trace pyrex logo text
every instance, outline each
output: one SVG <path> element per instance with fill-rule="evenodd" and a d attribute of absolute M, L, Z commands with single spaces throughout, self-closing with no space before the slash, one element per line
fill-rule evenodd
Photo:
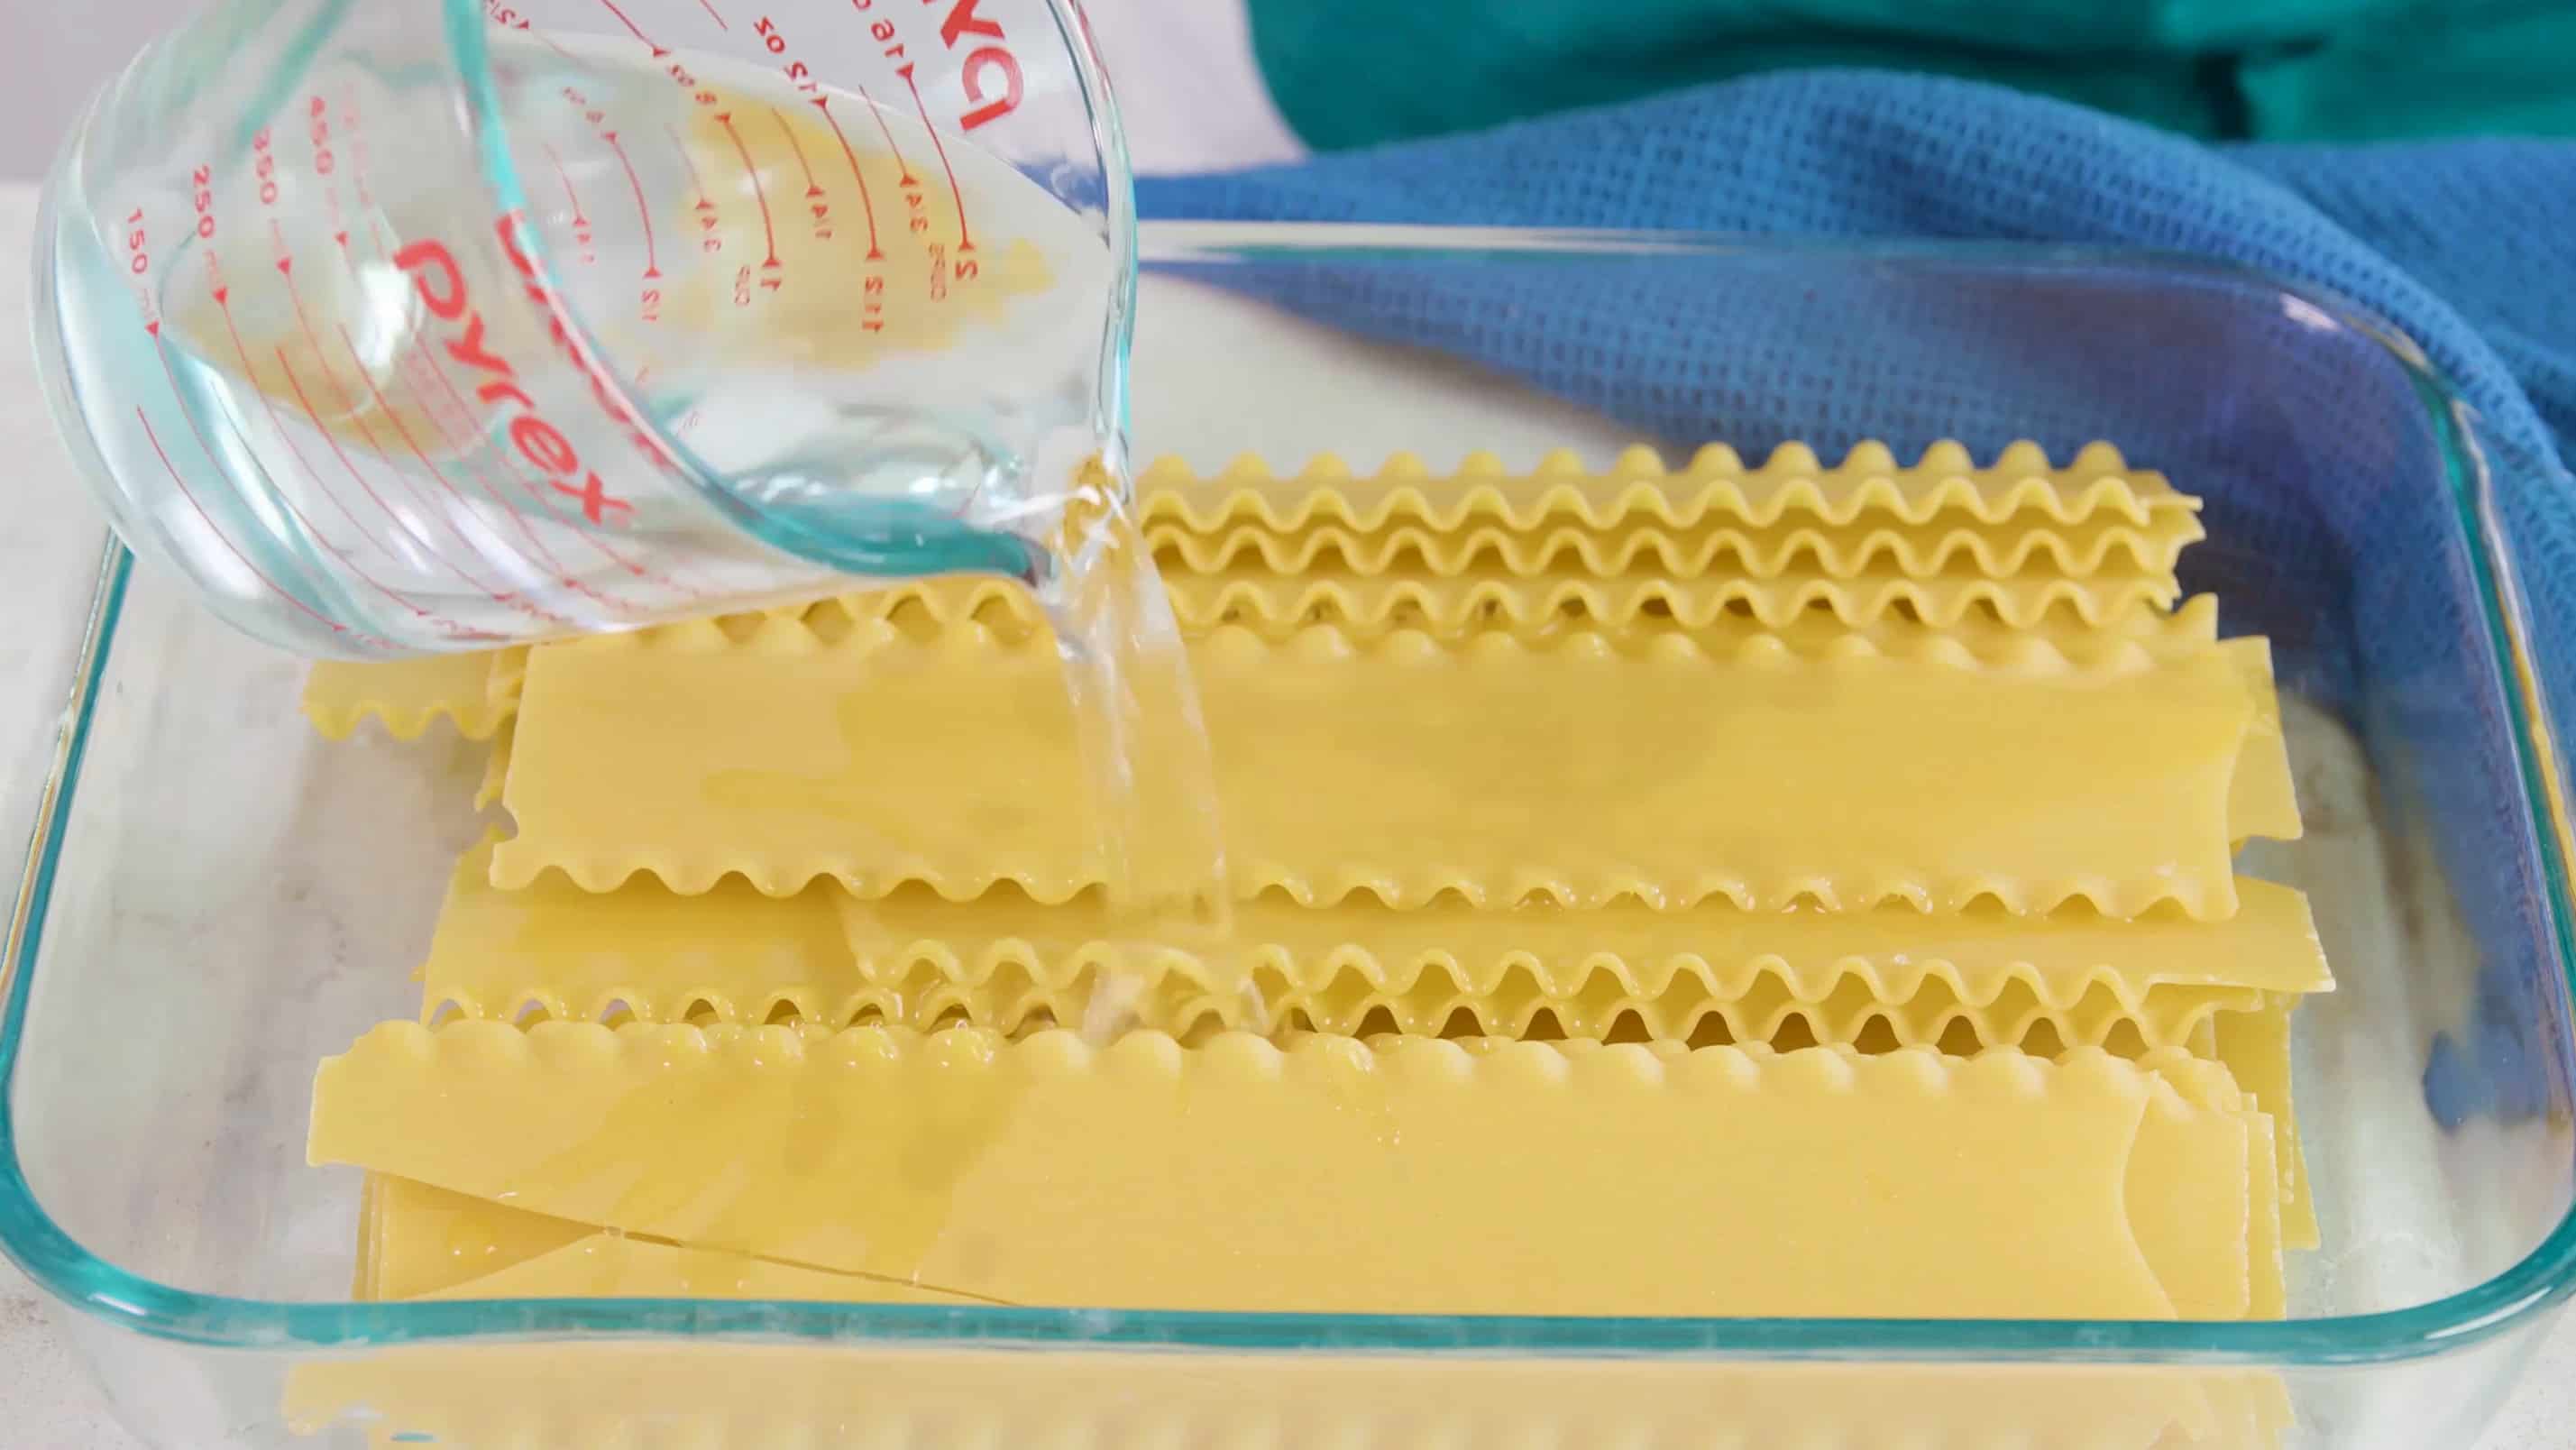
<path fill-rule="evenodd" d="M 954 53 L 970 34 L 993 42 L 975 46 L 962 60 L 960 74 L 970 108 L 960 119 L 960 130 L 971 131 L 1016 109 L 1023 96 L 1023 79 L 1019 64 L 1007 46 L 1002 26 L 975 13 L 979 0 L 953 0 L 939 31 L 945 48 Z M 988 89 L 995 72 L 1003 89 L 997 97 Z M 923 0 L 924 5 L 938 5 L 942 0 Z"/>
<path fill-rule="evenodd" d="M 461 333 L 443 344 L 446 355 L 484 376 L 474 392 L 485 403 L 519 410 L 507 426 L 512 444 L 553 490 L 579 501 L 585 517 L 593 524 L 605 524 L 613 514 L 621 521 L 633 511 L 629 501 L 610 495 L 597 472 L 586 467 L 570 437 L 543 415 L 519 383 L 514 365 L 487 346 L 485 318 L 471 304 L 466 277 L 449 248 L 433 238 L 408 243 L 393 255 L 394 264 L 413 278 L 415 288 L 431 315 L 444 322 L 461 323 Z M 498 227 L 504 247 L 527 284 L 530 298 L 547 306 L 557 343 L 590 378 L 602 405 L 640 441 L 650 442 L 569 334 L 560 311 L 537 277 L 514 235 L 516 214 L 503 216 Z"/>

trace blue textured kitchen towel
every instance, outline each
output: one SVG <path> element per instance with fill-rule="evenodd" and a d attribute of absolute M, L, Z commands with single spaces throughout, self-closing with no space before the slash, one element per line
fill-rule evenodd
<path fill-rule="evenodd" d="M 1850 71 L 1771 75 L 1477 133 L 1321 157 L 1295 166 L 1139 183 L 1146 216 L 1659 228 L 1798 237 L 2001 240 L 2148 247 L 2226 259 L 2296 280 L 2387 319 L 2455 383 L 2488 440 L 2558 719 L 2576 720 L 2576 349 L 2576 143 L 2491 140 L 2364 148 L 2254 147 L 2218 151 L 2090 111 L 1972 83 Z M 2302 688 L 2356 706 L 2336 659 L 2378 683 L 2365 707 L 2437 768 L 2408 772 L 2464 917 L 2485 949 L 2479 1012 L 2435 1043 L 2426 1089 L 2437 1116 L 2525 1115 L 2565 1092 L 2564 1045 L 2545 1062 L 2495 1049 L 2562 987 L 2537 905 L 2539 879 L 2491 676 L 2460 662 L 2483 655 L 2470 578 L 2419 480 L 2385 478 L 2426 446 L 2392 432 L 2387 398 L 2327 362 L 2308 378 L 2265 377 L 2247 396 L 2295 399 L 2305 418 L 2274 427 L 2254 407 L 2230 412 L 2225 346 L 2247 308 L 2174 299 L 2177 347 L 2165 358 L 2124 357 L 1991 389 L 1957 385 L 1949 348 L 1889 346 L 1869 319 L 1723 295 L 1649 261 L 1532 281 L 1532 273 L 1273 268 L 1231 279 L 1344 328 L 1448 349 L 1665 439 L 1725 438 L 1749 454 L 1790 437 L 1830 450 L 1873 436 L 1904 448 L 1955 435 L 1983 453 L 2025 435 L 2061 451 L 2100 435 L 2209 496 L 2212 535 L 2192 583 L 2229 589 L 2231 627 L 2289 633 L 2333 614 L 2348 638 L 2278 641 Z M 2053 286 L 2082 287 L 2081 275 L 2021 292 L 1894 283 L 1872 305 L 1905 310 L 1908 336 L 1963 339 L 2008 369 L 2015 330 L 2049 327 Z M 2266 617 L 2266 595 L 2298 602 Z"/>

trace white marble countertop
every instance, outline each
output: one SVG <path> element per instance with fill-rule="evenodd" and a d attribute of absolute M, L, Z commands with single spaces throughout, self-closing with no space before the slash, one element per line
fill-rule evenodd
<path fill-rule="evenodd" d="M 36 212 L 32 188 L 0 184 L 0 364 L 0 454 L 20 461 L 21 477 L 0 533 L 0 586 L 12 626 L 0 635 L 0 761 L 0 835 L 22 841 L 51 751 L 59 701 L 52 693 L 91 581 L 98 521 L 43 411 L 27 341 L 27 247 Z M 8 1450 L 140 1450 L 141 1444 L 113 1422 L 101 1395 L 38 1291 L 0 1258 L 0 1443 Z M 1228 74 L 1241 63 L 1239 36 L 1197 36 L 1189 64 L 1119 67 L 1125 107 L 1141 165 L 1176 167 L 1272 158 L 1295 150 L 1273 117 L 1252 114 L 1230 129 L 1189 124 L 1208 113 L 1204 98 L 1260 93 L 1251 77 Z M 2576 1443 L 2576 1316 L 2568 1316 L 2538 1354 L 2528 1377 L 2477 1450 L 2566 1450 Z M 1145 0 L 1092 0 L 1092 19 L 1113 62 L 1138 45 Z M 1167 49 L 1178 42 L 1167 32 L 1152 43 Z"/>

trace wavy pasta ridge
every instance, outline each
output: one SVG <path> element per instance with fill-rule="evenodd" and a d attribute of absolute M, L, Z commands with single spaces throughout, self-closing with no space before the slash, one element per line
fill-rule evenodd
<path fill-rule="evenodd" d="M 1327 907 L 1362 897 L 1401 910 L 1452 900 L 1481 910 L 1540 905 L 1585 909 L 1630 902 L 1659 910 L 1679 910 L 1721 901 L 1747 912 L 1803 908 L 1849 911 L 1904 905 L 1926 913 L 1998 909 L 2015 916 L 2035 916 L 2077 905 L 2120 918 L 2174 906 L 2194 920 L 2224 919 L 2237 907 L 2233 881 L 2124 879 L 2092 873 L 2069 873 L 2021 881 L 1968 871 L 1930 877 L 1862 872 L 1763 879 L 1716 871 L 1664 879 L 1618 868 L 1571 871 L 1531 866 L 1498 881 L 1455 868 L 1390 866 L 1358 861 L 1326 871 L 1303 871 L 1257 857 L 1231 873 L 1238 895 L 1273 894 L 1305 907 Z M 681 859 L 668 852 L 620 853 L 580 850 L 558 843 L 547 860 L 495 867 L 495 884 L 516 890 L 557 871 L 587 892 L 607 892 L 644 875 L 683 895 L 700 894 L 736 876 L 767 896 L 785 897 L 828 879 L 866 900 L 907 888 L 925 888 L 948 902 L 967 902 L 1001 887 L 1014 888 L 1040 904 L 1059 905 L 1100 887 L 1099 872 L 1085 867 L 999 865 L 975 872 L 944 871 L 919 859 L 863 863 L 859 855 L 800 856 L 792 865 L 759 859 L 756 852 L 724 858 Z"/>
<path fill-rule="evenodd" d="M 2068 1003 L 2049 1002 L 2042 983 L 2016 980 L 1984 1004 L 1945 994 L 1902 999 L 1878 997 L 1858 985 L 1821 1000 L 1795 995 L 1783 981 L 1762 998 L 1729 999 L 1679 980 L 1663 994 L 1584 991 L 1563 996 L 1399 992 L 1336 982 L 1320 988 L 1237 994 L 1193 988 L 1176 993 L 1122 981 L 1105 996 L 1097 978 L 1050 984 L 1024 978 L 1009 982 L 942 981 L 923 990 L 889 986 L 838 992 L 786 984 L 745 996 L 712 984 L 670 992 L 616 985 L 577 1002 L 538 986 L 491 1003 L 452 992 L 431 1003 L 424 1020 L 587 1021 L 848 1027 L 875 1023 L 925 1030 L 951 1023 L 986 1028 L 1012 1038 L 1054 1026 L 1090 1025 L 1096 1017 L 1193 1041 L 1216 1031 L 1526 1038 L 1547 1026 L 1568 1038 L 1602 1039 L 1629 1028 L 1652 1040 L 1775 1043 L 1800 1024 L 1818 1044 L 1859 1044 L 1883 1026 L 1886 1046 L 1953 1046 L 1953 1032 L 1964 1029 L 1977 1047 L 2023 1047 L 2044 1027 L 2057 1046 L 2106 1046 L 2129 1028 L 2143 1047 L 2183 1046 L 2200 1025 L 2223 1013 L 2257 1011 L 2264 995 L 2254 987 L 2132 991 L 2105 978 Z"/>
<path fill-rule="evenodd" d="M 1591 473 L 1571 451 L 1552 452 L 1527 474 L 1510 474 L 1491 453 L 1469 453 L 1449 474 L 1437 476 L 1417 454 L 1397 452 L 1369 475 L 1357 475 L 1337 455 L 1320 454 L 1291 475 L 1278 476 L 1258 457 L 1242 457 L 1206 477 L 1175 459 L 1158 459 L 1139 476 L 1139 514 L 1146 523 L 1171 522 L 1201 533 L 1242 525 L 1287 531 L 1329 521 L 1368 531 L 1407 521 L 1449 530 L 1478 517 L 1526 530 L 1557 519 L 1605 528 L 1639 520 L 1684 527 L 1712 517 L 1766 527 L 1794 514 L 1837 524 L 1880 513 L 1918 524 L 1944 514 L 1966 514 L 1989 524 L 2032 514 L 2066 525 L 2107 513 L 2142 524 L 2157 513 L 2195 511 L 2198 501 L 2174 491 L 2159 473 L 2136 471 L 2108 444 L 2089 445 L 2060 468 L 2036 444 L 2016 443 L 1981 468 L 1962 444 L 1932 444 L 1913 465 L 1901 465 L 1883 444 L 1861 443 L 1830 469 L 1805 444 L 1783 444 L 1751 470 L 1731 448 L 1711 444 L 1675 470 L 1650 449 L 1630 448 L 1605 471 Z"/>
<path fill-rule="evenodd" d="M 1605 534 L 1563 526 L 1527 532 L 1488 527 L 1402 525 L 1369 533 L 1332 522 L 1284 532 L 1245 527 L 1200 534 L 1162 527 L 1149 530 L 1148 539 L 1164 566 L 1202 575 L 1253 566 L 1276 574 L 1304 574 L 1325 566 L 1372 574 L 1411 564 L 1449 575 L 1492 565 L 1523 576 L 1578 570 L 1596 577 L 1647 571 L 1682 576 L 1719 572 L 1771 579 L 1799 570 L 1844 580 L 1881 568 L 1920 578 L 1965 570 L 1993 579 L 2040 571 L 2077 578 L 2125 571 L 2169 575 L 2181 550 L 2202 536 L 2196 516 L 2178 513 L 2169 527 L 2116 526 L 2079 538 L 2037 527 L 1997 540 L 1959 527 L 1924 536 L 1882 526 L 1845 538 L 1808 525 L 1775 534 L 1725 526 L 1691 536 L 1632 523 Z"/>

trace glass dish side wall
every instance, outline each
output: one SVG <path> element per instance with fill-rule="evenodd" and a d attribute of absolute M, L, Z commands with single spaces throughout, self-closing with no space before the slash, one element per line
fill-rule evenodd
<path fill-rule="evenodd" d="M 873 1345 L 572 1341 L 411 1347 L 369 1352 L 211 1349 L 144 1338 L 89 1320 L 76 1332 L 130 1428 L 166 1450 L 282 1450 L 419 1444 L 454 1450 L 624 1450 L 631 1446 L 873 1446 L 936 1450 L 1002 1445 L 1083 1444 L 1118 1450 L 1177 1445 L 1263 1445 L 1292 1450 L 1350 1447 L 1828 1445 L 1897 1450 L 1923 1445 L 2028 1446 L 2035 1450 L 2407 1450 L 2472 1446 L 2547 1329 L 2539 1318 L 2456 1353 L 2402 1363 L 2283 1368 L 1902 1361 L 1775 1363 L 1737 1357 L 1626 1359 L 1540 1354 L 1450 1357 L 1402 1354 L 1057 1351 L 996 1343 L 919 1351 Z"/>
<path fill-rule="evenodd" d="M 1240 1383 L 1376 1374 L 1361 1360 L 1399 1356 L 1380 1428 L 1475 1426 L 1483 1368 L 1422 1355 L 1464 1348 L 1510 1363 L 1540 1399 L 1503 1402 L 1527 1424 L 1614 1392 L 1681 1425 L 1716 1401 L 1939 1404 L 2108 1403 L 2144 1385 L 2145 1414 L 2224 1399 L 2263 1426 L 2267 1394 L 2225 1371 L 2280 1363 L 2294 1446 L 2467 1443 L 2568 1275 L 2570 1197 L 2556 863 L 2542 844 L 2520 735 L 2533 718 L 2506 661 L 2469 464 L 2437 395 L 2379 338 L 2260 280 L 2140 258 L 1795 252 L 1489 234 L 1480 249 L 1420 250 L 1441 235 L 1222 228 L 1153 237 L 1136 355 L 1136 456 L 1175 453 L 1208 470 L 1248 451 L 1285 470 L 1326 449 L 1360 470 L 1409 449 L 1439 472 L 1476 447 L 1523 467 L 1556 446 L 1599 460 L 1641 438 L 1676 458 L 1711 436 L 1754 456 L 1777 439 L 1808 439 L 1827 455 L 1869 436 L 1909 453 L 1936 437 L 2040 437 L 2057 455 L 2104 436 L 2209 500 L 2210 541 L 2186 553 L 2186 583 L 2227 592 L 2226 630 L 2273 637 L 2311 835 L 2248 863 L 2311 890 L 2343 988 L 2301 1013 L 2301 1105 L 2328 1225 L 2280 1325 L 1666 1321 L 1443 1321 L 896 1309 L 687 1302 L 350 1305 L 355 1178 L 302 1165 L 311 1064 L 417 1000 L 396 970 L 424 941 L 448 864 L 479 828 L 464 807 L 483 758 L 449 734 L 324 746 L 291 711 L 300 669 L 200 619 L 147 578 L 126 589 L 105 668 L 80 702 L 90 735 L 0 1039 L 17 1185 L 0 1175 L 0 1240 L 55 1291 L 127 1410 L 169 1444 L 285 1444 L 294 1424 L 356 1438 L 370 1413 L 478 1414 L 505 1401 L 458 1400 L 455 1375 L 541 1378 L 589 1334 L 802 1341 L 743 1352 L 742 1386 L 818 1366 L 861 1383 L 880 1365 L 923 1396 L 899 1440 L 942 1444 L 977 1423 L 909 1356 L 1011 1346 L 983 1381 L 1056 1423 L 1092 1416 L 1110 1441 L 1215 1410 L 1099 1354 L 1161 1345 L 1261 1357 Z M 715 1387 L 642 1345 L 585 1366 L 604 1383 Z M 667 1399 L 645 1409 L 655 1426 L 772 1424 L 739 1401 Z M 1749 1352 L 1873 1360 L 1832 1373 L 1717 1364 Z M 1247 1423 L 1272 1407 L 1286 1442 L 1331 1425 L 1243 1388 Z M 2086 1379 L 2047 1360 L 2223 1360 Z M 887 1423 L 837 1400 L 790 1404 L 809 1426 Z M 1587 1354 L 1672 1356 L 1651 1389 Z M 2442 1042 L 2478 1071 L 2427 1099 Z M 2329 1364 L 2451 1351 L 2380 1375 Z M 1872 393 L 1821 398 L 1817 379 L 1864 378 Z M 526 1416 L 583 1413 L 529 1387 Z M 1233 1361 L 1206 1360 L 1189 1380 L 1233 1384 Z M 350 1364 L 360 1344 L 422 1347 Z M 1930 1374 L 1906 1359 L 1983 1359 Z M 507 1335 L 555 1342 L 497 1352 Z"/>

